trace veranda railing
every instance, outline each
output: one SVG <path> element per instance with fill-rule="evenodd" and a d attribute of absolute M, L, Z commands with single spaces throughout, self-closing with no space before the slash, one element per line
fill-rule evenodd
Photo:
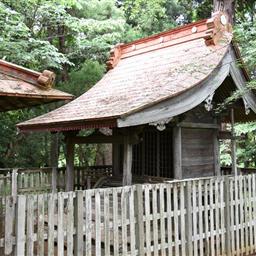
<path fill-rule="evenodd" d="M 21 169 L 23 168 L 15 169 L 0 169 L 0 196 L 23 194 L 36 193 L 40 193 L 56 191 L 65 191 L 65 167 L 61 168 L 39 168 Z M 90 167 L 75 167 L 74 172 L 74 186 L 76 190 L 81 189 L 87 189 L 91 187 L 100 177 L 107 176 L 111 176 L 112 172 L 112 166 L 92 166 Z"/>
<path fill-rule="evenodd" d="M 147 184 L 116 188 L 100 189 L 93 189 L 84 191 L 68 192 L 34 195 L 19 195 L 15 197 L 10 196 L 2 198 L 2 229 L 0 243 L 2 250 L 1 255 L 8 255 L 12 253 L 16 255 L 54 255 L 54 251 L 61 255 L 180 255 L 251 255 L 256 252 L 256 175 L 238 176 L 240 177 L 226 177 L 180 181 L 158 184 Z"/>

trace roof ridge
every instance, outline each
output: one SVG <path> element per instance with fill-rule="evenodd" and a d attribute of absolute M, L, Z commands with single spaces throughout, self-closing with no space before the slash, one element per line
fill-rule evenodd
<path fill-rule="evenodd" d="M 119 44 L 114 47 L 111 51 L 109 60 L 107 62 L 107 69 L 113 69 L 117 65 L 120 59 L 127 58 L 132 56 L 159 49 L 199 39 L 201 38 L 204 39 L 207 46 L 214 44 L 214 45 L 218 44 L 220 40 L 224 38 L 224 34 L 231 31 L 231 25 L 227 21 L 227 15 L 223 12 L 217 12 L 213 13 L 211 18 L 202 20 L 179 27 L 160 33 L 125 44 Z"/>
<path fill-rule="evenodd" d="M 48 70 L 44 70 L 42 73 L 26 68 L 23 67 L 0 59 L 0 73 L 7 75 L 11 77 L 19 79 L 32 84 L 38 86 L 42 89 L 48 89 L 52 88 L 55 80 L 55 76 L 56 76 L 54 72 Z"/>

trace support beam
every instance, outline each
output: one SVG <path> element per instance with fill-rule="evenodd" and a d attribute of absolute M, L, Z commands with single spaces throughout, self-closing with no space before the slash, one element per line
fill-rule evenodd
<path fill-rule="evenodd" d="M 237 176 L 237 167 L 236 158 L 237 160 L 236 151 L 236 142 L 234 130 L 234 110 L 232 107 L 231 112 L 231 135 L 232 133 L 231 140 L 231 150 L 232 166 L 232 174 L 236 176 Z"/>
<path fill-rule="evenodd" d="M 123 167 L 123 186 L 130 185 L 132 184 L 132 144 L 129 139 L 129 136 L 126 136 L 124 140 L 124 150 Z"/>
<path fill-rule="evenodd" d="M 70 137 L 70 140 L 75 144 L 98 144 L 102 143 L 106 144 L 111 143 L 123 144 L 124 142 L 124 136 L 126 135 L 114 135 L 108 136 L 101 134 L 91 134 L 93 135 L 85 136 L 74 136 Z M 131 135 L 130 138 L 131 143 L 135 144 L 138 143 L 138 138 L 135 133 L 132 137 Z"/>
<path fill-rule="evenodd" d="M 174 127 L 173 130 L 173 163 L 174 179 L 182 179 L 182 147 L 181 142 L 182 144 L 181 137 L 181 127 Z"/>
<path fill-rule="evenodd" d="M 177 125 L 178 126 L 183 128 L 200 129 L 218 129 L 221 127 L 217 124 L 207 123 L 200 123 L 186 122 L 182 122 Z"/>
<path fill-rule="evenodd" d="M 68 136 L 66 139 L 66 150 L 67 148 L 66 155 L 66 186 L 65 190 L 68 191 L 73 191 L 74 189 L 74 144 L 70 139 Z"/>

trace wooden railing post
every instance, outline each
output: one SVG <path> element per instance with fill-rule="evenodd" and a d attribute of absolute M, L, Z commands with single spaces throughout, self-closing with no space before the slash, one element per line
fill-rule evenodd
<path fill-rule="evenodd" d="M 57 169 L 58 168 L 54 167 L 52 169 L 52 191 L 53 193 L 57 192 Z"/>
<path fill-rule="evenodd" d="M 191 183 L 189 180 L 187 183 L 186 181 L 185 192 L 185 197 L 186 215 L 185 219 L 186 227 L 186 255 L 188 256 L 192 256 L 193 254 L 193 249 L 192 236 L 193 232 L 192 227 L 192 207 L 191 200 L 192 188 Z"/>
<path fill-rule="evenodd" d="M 134 201 L 134 205 L 136 222 L 135 234 L 136 240 L 136 246 L 138 250 L 138 254 L 139 256 L 143 256 L 144 254 L 144 232 L 143 213 L 143 188 L 141 184 L 137 184 L 139 185 L 136 185 L 136 197 Z"/>
<path fill-rule="evenodd" d="M 11 180 L 12 178 L 11 185 L 11 194 L 13 197 L 14 201 L 16 201 L 17 193 L 17 181 L 18 171 L 17 169 L 13 169 L 12 172 Z"/>
<path fill-rule="evenodd" d="M 226 253 L 227 256 L 231 256 L 231 244 L 230 227 L 230 207 L 230 200 L 229 181 L 229 177 L 225 177 L 224 180 L 224 198 L 225 206 L 224 210 L 225 214 L 224 213 L 225 219 L 225 227 L 226 231 L 225 235 Z"/>

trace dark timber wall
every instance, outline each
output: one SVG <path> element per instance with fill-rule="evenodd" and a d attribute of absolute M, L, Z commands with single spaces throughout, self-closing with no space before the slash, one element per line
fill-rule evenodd
<path fill-rule="evenodd" d="M 214 130 L 202 129 L 197 129 L 183 128 L 182 131 L 182 173 L 183 178 L 199 177 L 206 176 L 210 176 L 214 175 L 214 170 L 215 166 L 214 161 Z"/>
<path fill-rule="evenodd" d="M 207 176 L 211 176 L 215 175 L 215 160 L 216 162 L 215 149 L 216 145 L 215 142 L 217 134 L 215 129 L 205 128 L 207 129 L 193 128 L 182 128 L 181 132 L 182 150 L 182 177 L 187 178 Z M 186 113 L 184 121 L 185 122 L 193 124 L 216 124 L 216 119 L 215 121 L 212 111 L 208 112 L 203 106 L 199 106 L 187 113 Z"/>

